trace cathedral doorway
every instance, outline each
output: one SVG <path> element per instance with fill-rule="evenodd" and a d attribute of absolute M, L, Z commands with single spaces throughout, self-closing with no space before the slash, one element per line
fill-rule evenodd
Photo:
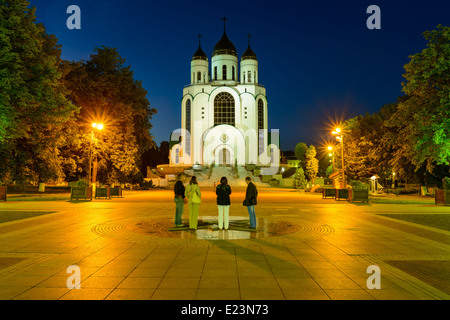
<path fill-rule="evenodd" d="M 232 160 L 230 151 L 226 148 L 224 146 L 219 152 L 219 166 L 224 167 L 228 166 L 232 166 Z"/>

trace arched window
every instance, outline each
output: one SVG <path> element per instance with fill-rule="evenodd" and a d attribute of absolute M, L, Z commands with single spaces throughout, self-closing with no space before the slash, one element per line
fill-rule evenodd
<path fill-rule="evenodd" d="M 264 103 L 262 99 L 259 99 L 258 102 L 258 138 L 259 154 L 261 154 L 264 150 L 264 133 L 259 130 L 264 130 Z"/>
<path fill-rule="evenodd" d="M 235 78 L 235 68 L 236 67 L 232 66 L 232 79 L 234 82 Z"/>
<path fill-rule="evenodd" d="M 214 80 L 217 80 L 217 66 L 215 66 L 214 69 Z"/>
<path fill-rule="evenodd" d="M 197 83 L 201 83 L 201 72 L 199 72 L 201 71 L 197 72 Z"/>
<path fill-rule="evenodd" d="M 258 130 L 263 129 L 264 129 L 264 103 L 262 99 L 259 99 L 258 102 Z"/>
<path fill-rule="evenodd" d="M 186 107 L 185 105 L 186 110 L 185 111 L 186 115 L 185 124 L 186 131 L 188 132 L 186 138 L 186 153 L 189 154 L 190 154 L 190 142 L 191 124 L 191 101 L 189 98 L 186 102 Z"/>
<path fill-rule="evenodd" d="M 222 76 L 223 76 L 223 80 L 227 80 L 227 66 L 225 65 L 223 65 Z"/>
<path fill-rule="evenodd" d="M 248 82 L 251 83 L 252 82 L 251 77 L 251 71 L 248 71 Z"/>
<path fill-rule="evenodd" d="M 214 104 L 214 125 L 227 124 L 234 126 L 235 124 L 235 102 L 233 96 L 229 93 L 225 92 L 221 92 L 215 97 Z"/>

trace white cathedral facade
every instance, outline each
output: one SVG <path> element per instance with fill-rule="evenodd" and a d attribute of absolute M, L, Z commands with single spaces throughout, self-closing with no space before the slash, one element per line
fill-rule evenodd
<path fill-rule="evenodd" d="M 181 130 L 176 130 L 171 137 L 172 144 L 170 158 L 170 165 L 236 165 L 243 166 L 247 164 L 263 165 L 270 165 L 274 157 L 279 157 L 279 151 L 276 145 L 271 145 L 268 136 L 268 104 L 265 87 L 259 83 L 258 61 L 256 55 L 249 46 L 239 60 L 236 48 L 228 38 L 224 29 L 223 37 L 218 41 L 213 50 L 211 62 L 203 51 L 200 44 L 191 61 L 191 83 L 184 88 L 181 104 Z"/>

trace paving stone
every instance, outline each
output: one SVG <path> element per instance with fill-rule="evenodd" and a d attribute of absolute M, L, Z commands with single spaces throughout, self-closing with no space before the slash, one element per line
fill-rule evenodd
<path fill-rule="evenodd" d="M 450 299 L 448 285 L 450 278 L 448 262 L 450 258 L 449 232 L 381 216 L 377 214 L 421 214 L 421 219 L 426 219 L 427 214 L 442 214 L 445 208 L 430 206 L 372 204 L 368 206 L 360 206 L 344 202 L 322 200 L 320 195 L 261 188 L 257 206 L 258 232 L 244 233 L 222 231 L 221 238 L 202 238 L 202 232 L 169 232 L 155 229 L 153 233 L 136 232 L 136 223 L 145 222 L 160 226 L 159 222 L 173 223 L 173 190 L 131 192 L 126 198 L 78 204 L 65 201 L 37 202 L 7 202 L 2 204 L 2 210 L 52 211 L 43 216 L 0 225 L 0 299 L 90 299 L 133 300 L 148 299 L 201 300 L 205 299 L 236 300 L 292 299 L 297 300 L 345 300 Z M 214 192 L 204 189 L 202 193 L 201 218 L 215 219 L 217 212 Z M 246 189 L 235 188 L 233 192 L 231 214 L 236 221 L 249 217 L 241 203 Z M 381 289 L 368 290 L 367 285 L 367 269 L 371 264 L 381 267 Z M 78 265 L 81 271 L 81 289 L 68 290 L 66 269 L 71 265 Z"/>

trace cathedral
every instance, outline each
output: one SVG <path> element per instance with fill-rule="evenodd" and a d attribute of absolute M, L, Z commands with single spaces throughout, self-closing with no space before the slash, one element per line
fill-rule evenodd
<path fill-rule="evenodd" d="M 191 61 L 190 84 L 184 87 L 181 105 L 181 130 L 176 130 L 171 137 L 172 144 L 170 158 L 171 165 L 201 165 L 205 166 L 214 165 L 225 166 L 253 164 L 258 165 L 270 165 L 270 158 L 274 156 L 275 147 L 270 144 L 268 133 L 268 104 L 265 87 L 259 83 L 258 62 L 257 57 L 250 46 L 250 37 L 248 47 L 239 59 L 236 47 L 228 38 L 224 26 L 224 33 L 213 49 L 211 62 L 201 47 L 201 42 Z"/>

